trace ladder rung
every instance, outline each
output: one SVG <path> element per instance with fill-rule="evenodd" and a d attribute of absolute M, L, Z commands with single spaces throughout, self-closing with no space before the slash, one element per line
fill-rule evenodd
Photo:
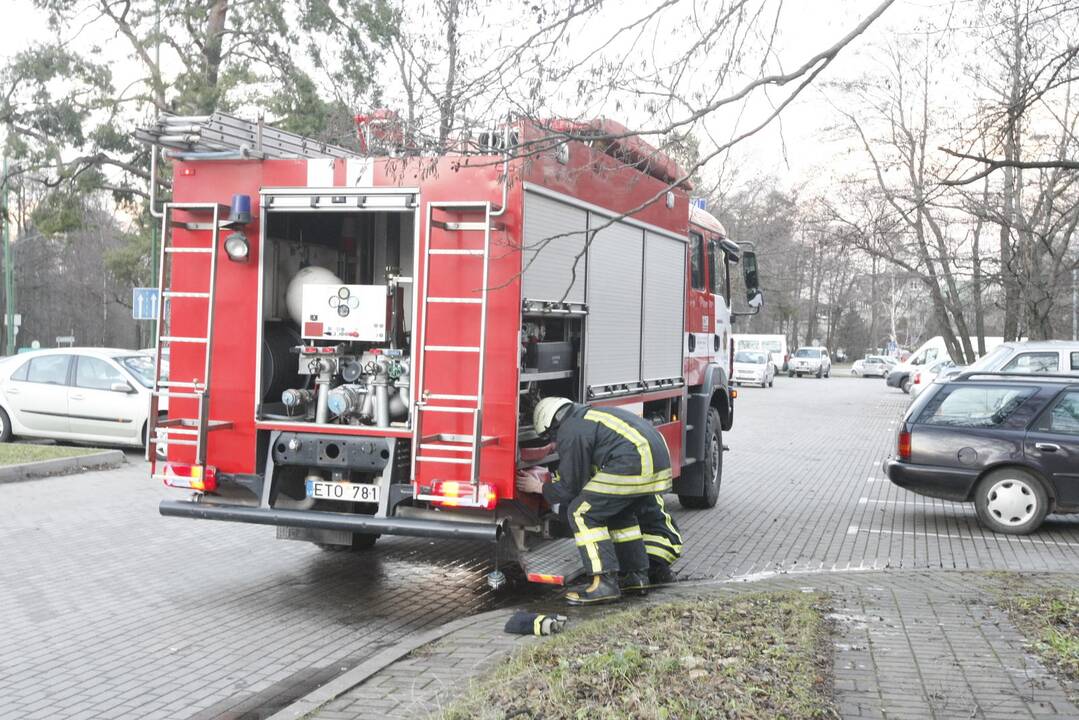
<path fill-rule="evenodd" d="M 204 247 L 176 247 L 168 246 L 163 249 L 167 253 L 212 253 L 214 248 Z"/>
<path fill-rule="evenodd" d="M 168 298 L 202 298 L 209 299 L 209 292 L 193 292 L 171 291 L 172 290 L 162 292 L 162 296 Z"/>
<path fill-rule="evenodd" d="M 450 303 L 473 304 L 478 304 L 482 303 L 482 298 L 464 298 L 442 297 L 429 297 L 425 300 L 430 303 Z"/>
<path fill-rule="evenodd" d="M 429 400 L 449 400 L 472 401 L 477 401 L 479 396 L 473 395 L 465 395 L 445 394 L 427 393 L 424 397 Z"/>
<path fill-rule="evenodd" d="M 159 388 L 164 387 L 179 387 L 196 389 L 205 387 L 203 383 L 197 382 L 163 380 L 159 380 L 158 385 Z"/>
<path fill-rule="evenodd" d="M 487 230 L 490 226 L 485 222 L 446 222 L 432 221 L 434 225 L 448 231 L 482 231 Z"/>
<path fill-rule="evenodd" d="M 472 464 L 472 459 L 454 458 L 450 458 L 427 456 L 417 456 L 416 461 L 434 462 L 452 464 Z"/>
<path fill-rule="evenodd" d="M 203 397 L 204 393 L 184 392 L 171 392 L 167 390 L 160 390 L 154 391 L 154 394 L 159 397 L 167 397 L 184 398 L 197 399 Z"/>
<path fill-rule="evenodd" d="M 163 336 L 158 339 L 162 342 L 198 343 L 207 343 L 209 338 L 173 336 Z"/>
<path fill-rule="evenodd" d="M 472 413 L 477 412 L 475 408 L 450 407 L 444 406 L 438 406 L 418 405 L 418 409 L 422 411 L 455 413 Z"/>
<path fill-rule="evenodd" d="M 436 443 L 422 443 L 418 446 L 420 450 L 434 450 L 452 452 L 462 452 L 471 454 L 472 450 L 470 446 L 456 445 L 451 445 Z"/>
<path fill-rule="evenodd" d="M 485 251 L 482 249 L 431 249 L 428 251 L 430 255 L 453 255 L 476 256 L 481 256 L 485 255 Z"/>
<path fill-rule="evenodd" d="M 199 431 L 196 429 L 184 427 L 162 427 L 155 427 L 155 431 L 161 434 L 166 435 L 176 434 L 183 435 L 198 435 Z"/>
<path fill-rule="evenodd" d="M 166 444 L 171 445 L 195 446 L 199 445 L 197 440 L 183 440 L 171 438 L 166 440 Z"/>
<path fill-rule="evenodd" d="M 424 345 L 424 351 L 448 352 L 471 353 L 479 353 L 479 346 L 455 346 L 433 345 Z"/>

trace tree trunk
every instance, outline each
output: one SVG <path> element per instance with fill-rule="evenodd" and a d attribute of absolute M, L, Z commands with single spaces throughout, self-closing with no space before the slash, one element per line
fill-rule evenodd
<path fill-rule="evenodd" d="M 223 38 L 227 16 L 229 0 L 215 0 L 208 11 L 204 56 L 204 75 L 206 85 L 204 95 L 200 99 L 201 111 L 208 114 L 214 111 L 218 103 L 218 85 L 223 55 Z"/>

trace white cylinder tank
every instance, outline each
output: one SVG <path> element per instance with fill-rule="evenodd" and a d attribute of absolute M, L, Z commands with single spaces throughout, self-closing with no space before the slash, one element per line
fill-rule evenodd
<path fill-rule="evenodd" d="M 308 284 L 343 284 L 342 280 L 331 271 L 323 267 L 311 265 L 300 269 L 289 282 L 286 291 L 286 306 L 289 317 L 302 327 L 303 321 L 302 305 L 303 287 Z"/>

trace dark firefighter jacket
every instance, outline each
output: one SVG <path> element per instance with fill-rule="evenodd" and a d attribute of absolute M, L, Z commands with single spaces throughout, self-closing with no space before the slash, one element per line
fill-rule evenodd
<path fill-rule="evenodd" d="M 670 491 L 672 483 L 671 462 L 666 442 L 652 424 L 633 413 L 617 408 L 594 408 L 575 404 L 557 428 L 557 451 L 559 455 L 559 470 L 553 481 L 544 486 L 543 495 L 551 505 L 567 503 L 584 490 L 604 495 L 643 496 Z"/>

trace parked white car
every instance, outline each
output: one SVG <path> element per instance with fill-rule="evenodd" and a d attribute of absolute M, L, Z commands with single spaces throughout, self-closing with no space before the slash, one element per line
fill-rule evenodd
<path fill-rule="evenodd" d="M 828 350 L 823 347 L 807 347 L 798 348 L 795 353 L 791 356 L 788 367 L 788 374 L 792 377 L 806 375 L 813 375 L 819 378 L 824 377 L 830 377 L 831 361 Z"/>
<path fill-rule="evenodd" d="M 767 352 L 759 351 L 742 351 L 735 352 L 734 361 L 734 372 L 732 380 L 736 384 L 758 384 L 762 387 L 774 387 L 775 367 Z"/>
<path fill-rule="evenodd" d="M 52 439 L 118 446 L 144 446 L 154 368 L 153 357 L 137 351 L 101 348 L 62 348 L 36 351 L 5 358 L 0 365 L 0 442 L 11 440 L 13 436 Z"/>
<path fill-rule="evenodd" d="M 1003 343 L 967 367 L 960 369 L 964 372 L 995 372 L 1033 374 L 1079 375 L 1079 342 L 1073 341 L 1051 340 L 1049 341 L 1020 341 Z M 958 375 L 960 368 L 942 372 L 941 381 Z"/>
<path fill-rule="evenodd" d="M 898 363 L 894 359 L 884 356 L 870 355 L 858 360 L 853 363 L 850 371 L 852 376 L 861 377 L 878 377 L 882 378 L 886 377 L 891 370 Z"/>
<path fill-rule="evenodd" d="M 958 367 L 949 359 L 943 359 L 934 362 L 926 367 L 915 370 L 911 378 L 910 393 L 911 397 L 915 398 L 924 390 L 935 381 L 938 377 L 948 373 L 953 369 Z M 961 370 L 966 368 L 959 368 L 957 369 Z"/>

